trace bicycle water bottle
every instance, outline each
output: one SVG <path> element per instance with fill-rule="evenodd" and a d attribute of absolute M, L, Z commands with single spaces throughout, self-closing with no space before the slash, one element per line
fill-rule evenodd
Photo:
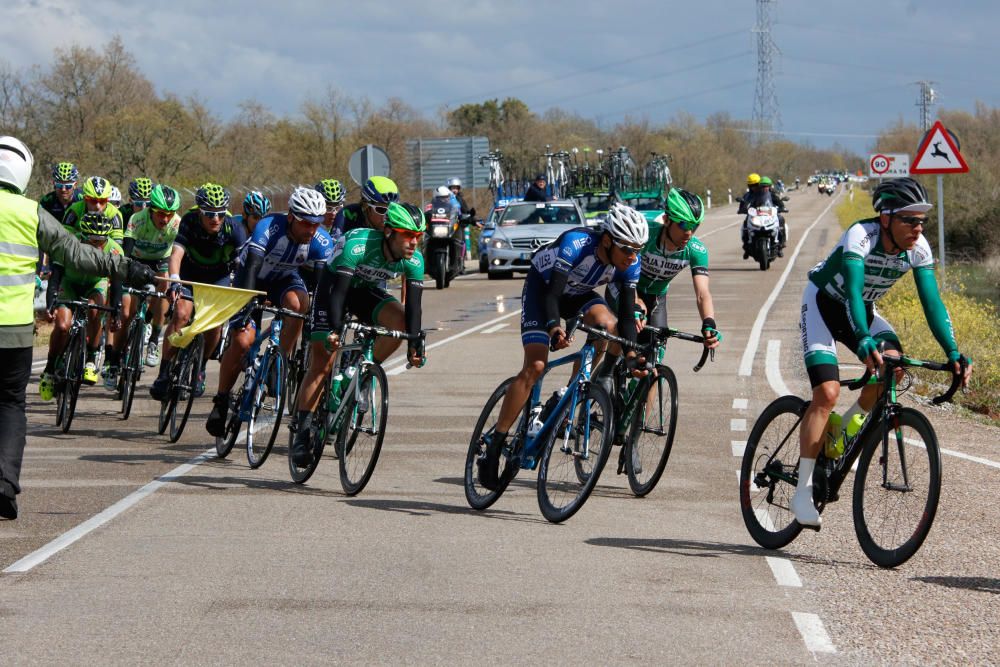
<path fill-rule="evenodd" d="M 829 416 L 825 434 L 825 454 L 827 458 L 832 459 L 840 458 L 844 451 L 844 441 L 842 435 L 842 418 L 840 414 L 833 410 Z"/>
<path fill-rule="evenodd" d="M 331 386 L 329 400 L 330 411 L 335 412 L 339 406 L 342 390 L 342 386 L 344 378 L 342 374 L 340 373 L 334 375 L 331 381 Z"/>
<path fill-rule="evenodd" d="M 541 429 L 544 423 L 540 416 L 543 411 L 543 407 L 541 404 L 537 404 L 530 410 L 529 419 L 528 435 L 531 439 L 535 437 Z"/>
<path fill-rule="evenodd" d="M 861 414 L 855 414 L 849 421 L 843 431 L 838 441 L 838 446 L 841 456 L 846 448 L 846 444 L 848 440 L 853 440 L 861 428 L 867 415 Z"/>

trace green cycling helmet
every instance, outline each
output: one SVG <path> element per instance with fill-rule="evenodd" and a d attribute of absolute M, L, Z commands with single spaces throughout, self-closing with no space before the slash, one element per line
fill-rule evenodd
<path fill-rule="evenodd" d="M 110 236 L 113 228 L 112 221 L 107 218 L 103 213 L 86 213 L 81 218 L 78 225 L 78 230 L 82 235 L 90 237 L 106 237 Z"/>
<path fill-rule="evenodd" d="M 766 176 L 762 176 L 760 180 L 759 185 L 764 186 L 770 186 L 773 184 L 771 179 L 770 178 Z"/>
<path fill-rule="evenodd" d="M 406 207 L 398 203 L 393 202 L 388 205 L 387 216 L 384 225 L 394 229 L 422 232 L 425 230 L 425 224 L 422 215 L 418 222 Z"/>
<path fill-rule="evenodd" d="M 333 179 L 324 179 L 315 185 L 315 190 L 321 193 L 329 204 L 341 204 L 345 199 L 346 193 L 340 181 Z"/>
<path fill-rule="evenodd" d="M 671 222 L 679 224 L 683 229 L 690 230 L 696 228 L 704 220 L 705 212 L 702 200 L 695 194 L 680 188 L 674 188 L 669 191 L 666 204 L 665 217 Z"/>
<path fill-rule="evenodd" d="M 179 210 L 181 203 L 181 199 L 179 193 L 174 189 L 168 186 L 161 184 L 157 184 L 151 191 L 149 198 L 151 208 L 171 212 L 175 212 Z"/>
<path fill-rule="evenodd" d="M 96 199 L 110 199 L 112 192 L 112 185 L 105 179 L 98 176 L 93 176 L 87 178 L 84 182 L 82 189 L 84 197 L 88 197 Z"/>

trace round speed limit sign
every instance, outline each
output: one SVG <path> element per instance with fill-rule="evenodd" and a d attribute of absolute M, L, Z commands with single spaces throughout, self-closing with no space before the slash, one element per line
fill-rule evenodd
<path fill-rule="evenodd" d="M 886 156 L 882 154 L 876 154 L 871 157 L 870 164 L 871 172 L 876 175 L 886 174 L 889 170 L 891 165 L 891 160 Z"/>

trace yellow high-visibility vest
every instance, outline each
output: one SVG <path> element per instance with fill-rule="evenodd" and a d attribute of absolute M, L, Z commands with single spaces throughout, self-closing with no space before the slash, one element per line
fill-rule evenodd
<path fill-rule="evenodd" d="M 0 189 L 0 326 L 24 325 L 34 323 L 33 309 L 36 265 L 39 257 L 37 235 L 39 222 L 37 202 L 20 195 Z"/>

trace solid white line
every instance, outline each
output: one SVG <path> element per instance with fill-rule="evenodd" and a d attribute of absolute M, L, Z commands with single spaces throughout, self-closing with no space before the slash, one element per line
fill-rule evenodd
<path fill-rule="evenodd" d="M 780 353 L 781 341 L 773 339 L 768 341 L 766 357 L 766 376 L 769 383 L 772 388 L 778 396 L 785 396 L 793 393 L 784 382 L 781 374 L 780 365 Z"/>
<path fill-rule="evenodd" d="M 770 310 L 782 289 L 810 232 L 821 220 L 828 211 L 840 198 L 835 197 L 804 232 L 791 257 L 785 269 L 768 298 L 760 310 L 752 328 L 750 336 L 739 367 L 739 376 L 751 376 L 754 359 L 757 352 L 764 323 Z"/>
<path fill-rule="evenodd" d="M 747 427 L 747 420 L 740 418 L 731 419 L 730 427 L 732 431 L 746 431 Z"/>
<path fill-rule="evenodd" d="M 1000 469 L 1000 464 L 991 460 L 963 453 L 958 451 L 940 448 L 941 453 L 958 458 Z M 925 449 L 924 443 L 908 438 L 904 438 L 905 442 Z"/>
<path fill-rule="evenodd" d="M 765 558 L 778 584 L 782 586 L 791 587 L 802 587 L 801 580 L 790 561 L 784 558 L 766 556 Z"/>
<path fill-rule="evenodd" d="M 510 325 L 508 324 L 510 323 L 504 322 L 481 331 L 482 334 L 491 334 L 496 332 Z"/>
<path fill-rule="evenodd" d="M 809 651 L 813 653 L 836 653 L 836 649 L 824 627 L 822 621 L 816 614 L 799 612 L 792 612 L 793 619 Z"/>
<path fill-rule="evenodd" d="M 734 457 L 742 457 L 744 453 L 747 442 L 745 441 L 732 440 L 731 443 L 732 452 Z"/>
<path fill-rule="evenodd" d="M 749 403 L 748 399 L 744 398 L 734 398 L 732 406 L 733 409 L 746 409 L 749 407 Z"/>
<path fill-rule="evenodd" d="M 22 558 L 4 569 L 3 573 L 22 573 L 28 571 L 130 508 L 161 487 L 183 476 L 200 463 L 215 455 L 216 451 L 214 447 L 138 489 L 124 498 L 35 551 Z"/>

